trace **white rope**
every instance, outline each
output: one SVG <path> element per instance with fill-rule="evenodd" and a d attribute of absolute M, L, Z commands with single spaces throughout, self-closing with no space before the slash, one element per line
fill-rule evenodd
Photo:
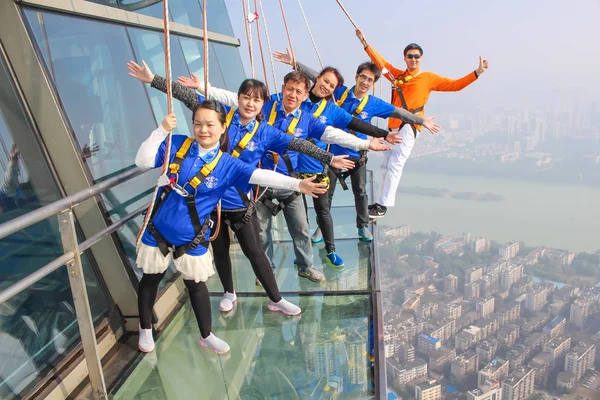
<path fill-rule="evenodd" d="M 270 61 L 271 65 L 274 84 L 274 90 L 276 91 L 278 99 L 280 100 L 279 95 L 279 91 L 275 90 L 278 86 L 277 84 L 277 80 L 275 71 L 275 67 L 273 59 L 273 53 L 271 47 L 270 40 L 268 32 L 266 17 L 263 9 L 262 0 L 258 0 L 259 5 L 260 7 L 263 24 L 265 32 L 265 36 L 267 41 L 268 49 L 270 57 Z"/>
<path fill-rule="evenodd" d="M 253 49 L 252 32 L 252 24 L 248 21 L 247 20 L 248 26 L 248 31 L 249 37 L 248 39 L 250 48 L 249 51 L 251 67 L 251 75 L 253 79 L 255 78 L 255 74 L 254 55 Z M 250 0 L 248 0 L 247 3 L 247 10 L 248 14 L 244 17 L 248 20 L 248 15 L 251 13 L 250 8 Z"/>
<path fill-rule="evenodd" d="M 303 17 L 312 42 L 314 48 L 318 58 L 321 68 L 322 70 L 324 67 L 324 65 L 322 61 L 321 57 L 317 48 L 317 46 L 312 34 L 309 24 L 303 9 L 302 5 L 301 0 L 297 0 Z"/>

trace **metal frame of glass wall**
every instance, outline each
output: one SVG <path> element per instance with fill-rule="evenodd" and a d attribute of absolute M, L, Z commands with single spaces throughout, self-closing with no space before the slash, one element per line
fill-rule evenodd
<path fill-rule="evenodd" d="M 6 120 L 15 119 L 13 111 L 21 107 L 20 121 L 27 129 L 6 123 L 13 144 L 19 146 L 21 172 L 17 181 L 21 184 L 27 177 L 37 197 L 47 194 L 37 202 L 20 199 L 29 209 L 22 207 L 5 213 L 3 222 L 17 212 L 24 212 L 80 191 L 131 168 L 137 147 L 166 113 L 166 99 L 127 75 L 126 61 L 145 59 L 157 74 L 164 73 L 164 68 L 158 60 L 162 54 L 162 21 L 154 14 L 145 15 L 138 10 L 127 11 L 121 2 L 106 0 L 26 0 L 0 2 L 0 49 L 15 95 L 15 106 L 5 102 Z M 134 263 L 135 235 L 142 217 L 127 223 L 123 232 L 104 239 L 84 254 L 88 292 L 93 287 L 106 305 L 94 318 L 100 356 L 106 356 L 126 331 L 137 331 L 137 277 Z M 65 324 L 59 321 L 50 335 L 57 333 L 42 348 L 51 353 L 42 361 L 30 363 L 9 385 L 4 382 L 10 368 L 18 369 L 16 365 L 0 364 L 0 398 L 63 398 L 83 382 L 86 370 L 80 343 L 68 341 L 79 333 L 58 329 Z M 88 238 L 147 202 L 155 177 L 149 173 L 122 184 L 102 196 L 85 201 L 74 210 L 80 240 Z M 173 0 L 170 4 L 174 74 L 201 73 L 203 52 L 200 3 L 195 1 Z M 210 79 L 218 86 L 228 88 L 239 83 L 245 76 L 237 48 L 239 41 L 233 37 L 224 2 L 211 2 L 208 12 L 220 24 L 209 25 L 210 52 Z M 182 282 L 172 272 L 170 280 L 162 289 L 154 311 L 160 327 L 178 308 L 181 297 L 185 295 Z M 20 327 L 30 331 L 41 331 L 44 323 L 31 315 L 19 315 Z M 20 310 L 18 306 L 0 310 L 0 321 L 11 322 Z M 8 171 L 11 146 L 4 146 L 5 160 L 0 153 L 2 172 Z M 192 117 L 186 109 L 178 108 L 179 121 L 189 121 Z M 0 343 L 9 339 L 19 341 L 18 333 L 7 337 L 0 324 Z M 38 243 L 32 253 L 52 245 L 53 238 Z M 47 285 L 33 293 L 57 294 Z M 37 231 L 14 243 L 21 243 L 40 235 Z M 54 226 L 40 229 L 53 233 Z M 197 19 L 184 19 L 196 12 Z M 68 314 L 69 301 L 63 302 Z M 28 193 L 20 187 L 19 192 Z"/>

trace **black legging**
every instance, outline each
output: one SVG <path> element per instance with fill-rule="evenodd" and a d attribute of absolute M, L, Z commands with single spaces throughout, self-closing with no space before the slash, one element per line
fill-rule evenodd
<path fill-rule="evenodd" d="M 334 229 L 333 224 L 333 219 L 330 210 L 330 200 L 328 192 L 320 195 L 316 198 L 313 198 L 313 202 L 316 215 L 317 223 L 321 231 L 324 240 L 326 251 L 329 253 L 335 251 Z"/>
<path fill-rule="evenodd" d="M 263 286 L 269 298 L 274 302 L 279 302 L 281 297 L 277 283 L 269 260 L 262 248 L 261 244 L 257 217 L 255 211 L 248 221 L 237 229 L 232 228 L 237 237 L 238 241 L 243 252 L 250 262 L 256 276 Z M 215 240 L 211 242 L 217 271 L 225 292 L 233 293 L 234 289 L 231 258 L 229 252 L 230 247 L 229 226 L 227 222 L 232 226 L 243 218 L 245 210 L 241 211 L 222 211 L 221 217 L 220 230 L 219 234 Z"/>
<path fill-rule="evenodd" d="M 196 282 L 192 280 L 184 280 L 185 285 L 188 290 L 192 307 L 195 314 L 202 337 L 205 338 L 210 335 L 212 326 L 212 319 L 209 293 L 205 282 Z M 166 272 L 148 275 L 144 273 L 140 281 L 138 291 L 138 303 L 140 326 L 143 329 L 151 329 L 152 312 L 158 289 L 159 284 Z"/>

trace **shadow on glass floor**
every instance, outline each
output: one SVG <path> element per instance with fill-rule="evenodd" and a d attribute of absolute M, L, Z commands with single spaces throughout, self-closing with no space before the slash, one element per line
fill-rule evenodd
<path fill-rule="evenodd" d="M 213 331 L 231 345 L 231 352 L 221 357 L 198 345 L 199 331 L 191 308 L 187 303 L 158 340 L 155 352 L 142 356 L 125 381 L 111 396 L 115 399 L 284 399 L 361 399 L 373 397 L 368 348 L 369 318 L 372 313 L 371 295 L 353 295 L 333 296 L 314 295 L 287 298 L 302 307 L 303 313 L 295 318 L 268 311 L 266 297 L 239 297 L 237 307 L 226 316 L 218 312 L 219 296 L 212 297 Z"/>

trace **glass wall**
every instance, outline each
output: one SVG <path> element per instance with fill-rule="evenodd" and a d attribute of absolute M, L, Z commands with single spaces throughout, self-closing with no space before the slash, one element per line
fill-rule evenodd
<path fill-rule="evenodd" d="M 6 302 L 0 305 L 0 398 L 5 399 L 21 398 L 22 394 L 51 368 L 79 341 L 79 334 L 67 272 L 65 268 L 61 268 Z M 59 193 L 21 104 L 12 85 L 5 60 L 0 60 L 0 224 L 8 221 L 59 199 Z M 63 254 L 56 218 L 51 218 L 0 240 L 0 292 L 28 275 Z M 95 271 L 91 266 L 89 256 L 85 252 L 82 258 L 93 318 L 97 321 L 108 313 L 110 301 Z M 82 157 L 87 157 L 88 153 L 82 153 Z"/>
<path fill-rule="evenodd" d="M 49 74 L 53 80 L 78 143 L 89 155 L 86 162 L 93 180 L 100 181 L 133 167 L 136 152 L 139 146 L 162 120 L 167 111 L 167 99 L 164 94 L 128 76 L 127 62 L 133 60 L 140 63 L 143 59 L 154 73 L 164 76 L 164 40 L 161 32 L 154 31 L 32 9 L 24 9 L 25 15 Z M 158 175 L 158 171 L 142 175 L 103 194 L 108 214 L 112 220 L 118 220 L 148 202 Z M 217 87 L 236 88 L 245 76 L 238 52 L 235 47 L 211 44 L 209 64 L 210 82 Z M 203 40 L 171 35 L 172 77 L 189 76 L 191 71 L 203 77 Z M 135 239 L 143 218 L 139 217 L 119 232 L 125 252 L 131 263 L 135 264 Z M 191 112 L 181 103 L 175 100 L 173 105 L 178 121 L 178 133 L 187 134 L 191 132 Z M 225 84 L 224 76 L 228 77 L 229 86 Z M 227 66 L 222 71 L 220 65 Z"/>
<path fill-rule="evenodd" d="M 203 28 L 202 0 L 171 0 L 169 3 L 169 10 L 170 20 L 179 23 L 201 29 Z M 124 10 L 163 19 L 164 14 L 164 5 L 162 0 L 87 0 L 96 3 L 116 7 Z M 234 33 L 224 0 L 209 0 L 207 3 L 207 10 L 208 30 L 212 32 L 219 33 L 233 37 Z"/>

